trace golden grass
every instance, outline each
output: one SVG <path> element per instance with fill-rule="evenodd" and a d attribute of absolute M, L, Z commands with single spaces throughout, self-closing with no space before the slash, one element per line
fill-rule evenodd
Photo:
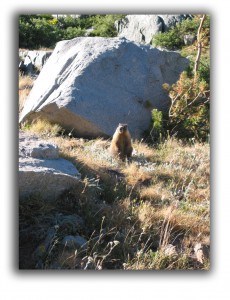
<path fill-rule="evenodd" d="M 19 90 L 26 89 L 24 88 L 30 89 L 32 88 L 34 81 L 34 80 L 31 76 L 27 75 L 25 75 L 19 74 L 19 87 L 18 85 Z"/>
<path fill-rule="evenodd" d="M 149 159 L 153 157 L 154 153 L 154 149 L 150 147 L 146 144 L 142 142 L 138 141 L 134 141 L 133 143 L 134 153 L 135 151 L 138 155 L 142 155 L 147 159 Z"/>
<path fill-rule="evenodd" d="M 134 163 L 130 163 L 122 168 L 122 171 L 126 178 L 126 181 L 128 185 L 135 186 L 139 184 L 146 184 L 151 181 L 152 176 L 151 172 L 148 172 L 144 170 L 139 167 Z"/>
<path fill-rule="evenodd" d="M 19 80 L 18 84 L 19 92 L 19 113 L 21 112 L 24 106 L 26 99 L 28 96 L 32 88 L 34 83 L 34 79 L 30 76 L 26 75 L 21 75 L 23 74 L 19 73 Z"/>
<path fill-rule="evenodd" d="M 26 88 L 23 88 L 25 89 L 19 90 L 19 113 L 21 112 L 24 106 L 26 100 L 30 92 L 30 89 Z"/>
<path fill-rule="evenodd" d="M 62 131 L 62 127 L 61 126 L 57 124 L 53 124 L 46 120 L 42 119 L 38 119 L 34 121 L 27 127 L 27 124 L 26 127 L 24 129 L 29 131 L 31 133 L 36 134 L 42 137 L 46 137 L 47 138 L 59 135 Z"/>
<path fill-rule="evenodd" d="M 161 182 L 156 183 L 158 184 L 153 184 L 147 187 L 143 187 L 140 192 L 140 198 L 144 200 L 148 200 L 155 205 L 163 203 L 162 204 L 166 201 L 169 201 L 172 197 L 171 193 L 170 192 L 167 188 L 165 188 Z"/>
<path fill-rule="evenodd" d="M 59 136 L 55 136 L 60 128 L 43 120 L 31 125 L 28 130 L 41 135 L 59 146 L 62 156 L 72 161 L 77 167 L 82 175 L 81 188 L 68 194 L 68 202 L 65 194 L 60 201 L 62 209 L 79 214 L 85 219 L 87 230 L 83 235 L 89 239 L 91 234 L 99 234 L 102 229 L 107 233 L 105 240 L 101 238 L 101 243 L 96 243 L 86 256 L 88 260 L 93 253 L 103 253 L 105 260 L 93 257 L 93 268 L 97 268 L 97 264 L 102 268 L 145 269 L 209 269 L 209 261 L 200 266 L 192 257 L 193 248 L 197 241 L 209 246 L 210 225 L 209 204 L 210 200 L 209 163 L 209 145 L 196 143 L 192 145 L 185 144 L 174 139 L 170 139 L 154 148 L 142 142 L 134 142 L 135 154 L 130 162 L 122 162 L 111 157 L 108 151 L 109 141 L 100 139 L 88 140 Z M 67 269 L 77 261 L 78 267 L 86 264 L 81 259 L 81 255 L 73 256 L 66 252 L 61 256 Z M 169 244 L 175 246 L 179 252 L 175 257 L 169 257 L 162 250 Z M 118 239 L 119 243 L 109 250 L 108 241 L 112 243 Z"/>

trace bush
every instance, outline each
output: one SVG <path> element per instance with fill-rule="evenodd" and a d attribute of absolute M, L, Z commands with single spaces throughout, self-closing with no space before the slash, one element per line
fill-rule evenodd
<path fill-rule="evenodd" d="M 55 18 L 51 15 L 21 15 L 19 18 L 19 48 L 37 49 L 41 47 L 54 48 L 56 43 L 62 40 L 71 39 L 80 36 L 85 36 L 86 30 L 91 27 L 95 28 L 90 34 L 90 36 L 115 37 L 117 34 L 114 24 L 115 20 L 122 18 L 122 15 L 86 15 L 76 18 L 70 16 Z"/>
<path fill-rule="evenodd" d="M 64 30 L 70 27 L 74 28 L 77 27 L 83 29 L 87 29 L 93 25 L 93 16 L 88 15 L 86 16 L 82 16 L 78 18 L 75 18 L 71 16 L 61 17 L 58 18 L 58 24 L 59 28 L 63 29 Z"/>
<path fill-rule="evenodd" d="M 182 49 L 184 45 L 184 36 L 188 34 L 192 34 L 192 35 L 196 36 L 197 32 L 200 22 L 200 15 L 196 15 L 191 19 L 187 19 L 179 23 L 168 31 L 167 32 L 159 33 L 155 35 L 152 41 L 152 45 L 156 47 L 161 47 L 166 48 L 170 50 Z M 208 38 L 209 40 L 210 28 L 210 17 L 206 15 L 206 19 L 203 26 L 203 30 L 204 36 Z"/>
<path fill-rule="evenodd" d="M 177 27 L 173 28 L 175 29 L 172 29 L 166 33 L 159 33 L 155 35 L 153 39 L 152 44 L 157 47 L 161 47 L 166 48 L 170 50 L 174 50 L 178 48 L 181 48 L 183 44 L 183 40 L 179 32 Z"/>
<path fill-rule="evenodd" d="M 55 43 L 61 38 L 61 33 L 58 29 L 54 21 L 46 18 L 40 17 L 37 15 L 22 15 L 19 19 L 19 48 L 37 49 L 40 47 L 54 47 Z"/>
<path fill-rule="evenodd" d="M 124 16 L 122 15 L 97 15 L 93 17 L 92 18 L 92 24 L 94 29 L 93 32 L 91 32 L 90 36 L 112 37 L 113 37 L 117 36 L 117 32 L 115 28 L 114 23 L 115 21 L 120 19 Z"/>
<path fill-rule="evenodd" d="M 201 79 L 197 76 L 193 78 L 188 77 L 187 73 L 183 72 L 180 77 L 177 83 L 171 86 L 163 85 L 169 92 L 169 96 L 171 99 L 171 106 L 169 112 L 169 116 L 168 127 L 173 135 L 176 133 L 178 137 L 187 138 L 195 138 L 204 141 L 208 139 L 210 123 L 209 125 L 209 98 L 210 94 L 209 87 L 208 83 Z"/>
<path fill-rule="evenodd" d="M 186 72 L 183 72 L 177 82 L 171 86 L 167 84 L 163 84 L 163 88 L 167 90 L 171 100 L 171 104 L 168 115 L 168 119 L 163 126 L 164 132 L 169 131 L 172 135 L 176 134 L 180 138 L 188 139 L 193 138 L 203 141 L 208 140 L 209 134 L 209 113 L 210 89 L 209 85 L 210 79 L 210 17 L 208 16 L 201 17 L 201 15 L 195 15 L 192 20 L 188 19 L 178 24 L 166 33 L 162 33 L 157 35 L 153 42 L 156 45 L 166 47 L 172 50 L 176 48 L 182 48 L 181 55 L 188 56 L 190 60 L 190 64 Z M 198 35 L 197 40 L 193 45 L 187 46 L 183 46 L 183 38 L 185 34 L 192 34 L 197 36 L 200 24 L 202 24 L 201 30 Z M 198 67 L 194 69 L 195 63 Z M 201 49 L 197 46 L 201 44 Z M 198 56 L 198 48 L 200 52 Z M 156 120 L 156 115 L 154 117 Z"/>
<path fill-rule="evenodd" d="M 63 36 L 62 37 L 67 40 L 75 38 L 75 37 L 84 36 L 85 32 L 86 32 L 85 30 L 80 28 L 80 27 L 75 28 L 73 27 L 69 27 L 63 32 Z"/>
<path fill-rule="evenodd" d="M 150 134 L 153 141 L 161 139 L 161 138 L 163 131 L 163 113 L 162 111 L 158 111 L 158 109 L 153 109 L 151 113 L 152 115 L 152 128 Z"/>

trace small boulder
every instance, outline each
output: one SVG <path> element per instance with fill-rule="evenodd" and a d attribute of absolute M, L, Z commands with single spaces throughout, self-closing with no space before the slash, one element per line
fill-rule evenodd
<path fill-rule="evenodd" d="M 184 44 L 187 45 L 191 45 L 195 42 L 196 38 L 196 36 L 190 34 L 188 35 L 184 35 Z"/>
<path fill-rule="evenodd" d="M 206 245 L 199 243 L 198 243 L 194 246 L 194 250 L 195 256 L 198 262 L 200 262 L 202 264 L 205 262 L 203 261 L 209 257 L 209 247 Z"/>
<path fill-rule="evenodd" d="M 77 169 L 71 162 L 59 157 L 58 152 L 58 146 L 50 144 L 45 141 L 40 141 L 37 137 L 25 134 L 20 132 L 22 137 L 19 136 L 19 194 L 20 198 L 27 198 L 34 195 L 45 199 L 55 201 L 64 191 L 69 189 L 76 185 L 80 181 L 81 176 Z"/>
<path fill-rule="evenodd" d="M 84 238 L 78 235 L 76 236 L 70 235 L 63 237 L 62 243 L 63 245 L 69 248 L 81 248 L 85 249 L 87 246 L 87 240 Z"/>
<path fill-rule="evenodd" d="M 25 74 L 30 74 L 30 75 L 35 73 L 40 72 L 46 62 L 52 53 L 52 51 L 39 51 L 31 50 L 33 51 L 24 50 L 26 51 L 20 50 L 19 51 L 19 61 L 20 59 L 19 66 L 19 70 Z"/>
<path fill-rule="evenodd" d="M 176 246 L 171 245 L 173 244 L 169 244 L 167 245 L 163 248 L 163 250 L 164 254 L 168 256 L 173 256 L 178 254 L 176 248 Z"/>

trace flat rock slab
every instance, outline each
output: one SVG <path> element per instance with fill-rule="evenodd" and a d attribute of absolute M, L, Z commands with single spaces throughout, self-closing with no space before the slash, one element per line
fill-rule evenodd
<path fill-rule="evenodd" d="M 20 198 L 28 198 L 32 196 L 37 196 L 43 199 L 56 200 L 61 193 L 77 184 L 81 176 L 75 166 L 69 161 L 58 156 L 58 148 L 56 145 L 50 144 L 45 141 L 39 140 L 39 138 L 20 132 L 19 137 L 19 194 Z"/>
<path fill-rule="evenodd" d="M 57 159 L 59 156 L 59 150 L 57 146 L 40 140 L 36 136 L 32 135 L 24 134 L 26 133 L 21 132 L 19 136 L 19 157 L 30 157 L 44 159 Z"/>

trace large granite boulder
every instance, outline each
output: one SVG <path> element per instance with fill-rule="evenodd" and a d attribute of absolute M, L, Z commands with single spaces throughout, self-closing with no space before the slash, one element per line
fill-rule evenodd
<path fill-rule="evenodd" d="M 192 17 L 189 15 L 128 15 L 123 19 L 119 20 L 115 22 L 115 26 L 118 32 L 118 37 L 124 37 L 128 39 L 139 43 L 143 43 L 150 44 L 155 34 L 167 31 L 181 21 Z"/>
<path fill-rule="evenodd" d="M 177 81 L 181 72 L 187 67 L 189 61 L 178 53 L 160 50 L 149 46 L 137 44 L 122 38 L 80 37 L 72 40 L 64 41 L 58 43 L 53 53 L 41 71 L 26 102 L 19 121 L 23 122 L 27 120 L 31 121 L 39 117 L 59 124 L 79 137 L 110 137 L 119 123 L 128 123 L 132 137 L 139 138 L 144 131 L 149 128 L 151 119 L 151 109 L 156 108 L 166 110 L 169 104 L 169 98 L 166 91 L 162 87 L 163 83 L 173 84 Z"/>
<path fill-rule="evenodd" d="M 37 196 L 43 199 L 54 201 L 65 191 L 76 185 L 80 179 L 80 174 L 73 164 L 71 162 L 59 157 L 59 151 L 57 146 L 41 140 L 35 136 L 26 134 L 20 131 L 19 136 L 19 195 L 21 199 Z"/>
<path fill-rule="evenodd" d="M 158 15 L 128 15 L 123 19 L 119 20 L 115 22 L 115 26 L 119 37 L 124 37 L 132 41 L 138 42 L 139 43 L 143 43 L 150 44 L 151 41 L 153 37 L 156 33 L 161 32 L 163 31 L 163 27 L 162 20 Z"/>

